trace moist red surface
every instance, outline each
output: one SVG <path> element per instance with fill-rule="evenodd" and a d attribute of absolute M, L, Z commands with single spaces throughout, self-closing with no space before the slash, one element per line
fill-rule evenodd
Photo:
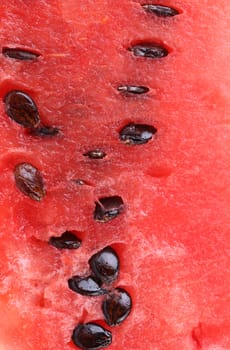
<path fill-rule="evenodd" d="M 3 350 L 64 350 L 75 348 L 70 339 L 74 327 L 80 322 L 102 320 L 101 297 L 89 298 L 74 294 L 67 286 L 67 279 L 74 274 L 85 274 L 88 270 L 87 260 L 99 249 L 112 244 L 121 258 L 121 271 L 116 285 L 127 288 L 133 299 L 133 309 L 128 319 L 120 326 L 113 329 L 113 342 L 109 349 L 194 350 L 226 350 L 230 348 L 230 308 L 229 237 L 230 225 L 229 202 L 229 155 L 229 128 L 230 92 L 228 71 L 222 72 L 228 66 L 230 54 L 226 44 L 230 39 L 228 19 L 230 14 L 230 4 L 226 1 L 178 1 L 166 3 L 180 9 L 182 14 L 174 18 L 160 19 L 144 13 L 138 1 L 55 1 L 31 2 L 30 1 L 1 1 L 1 46 L 30 48 L 42 53 L 37 62 L 23 62 L 0 57 L 0 98 L 13 89 L 20 89 L 28 93 L 36 102 L 43 122 L 61 129 L 60 135 L 47 139 L 33 137 L 6 116 L 3 101 L 0 105 L 1 128 L 0 132 L 1 162 L 0 223 L 1 245 L 0 333 Z M 15 187 L 13 167 L 21 161 L 30 162 L 41 170 L 48 194 L 42 202 L 35 202 L 25 196 Z M 117 132 L 128 122 L 145 123 L 156 126 L 159 132 L 148 144 L 133 147 L 120 143 Z M 99 196 L 120 195 L 126 204 L 124 213 L 109 223 L 96 223 L 93 219 L 94 202 Z M 160 60 L 136 59 L 126 47 L 141 40 L 156 41 L 170 47 L 170 55 Z M 51 235 L 59 235 L 66 230 L 75 230 L 83 240 L 82 247 L 76 251 L 59 251 L 46 243 Z M 121 95 L 116 89 L 119 84 L 147 85 L 151 91 L 145 96 L 129 97 Z M 102 148 L 108 156 L 101 160 L 90 160 L 81 154 L 95 148 Z M 84 179 L 87 184 L 79 187 L 73 180 Z"/>

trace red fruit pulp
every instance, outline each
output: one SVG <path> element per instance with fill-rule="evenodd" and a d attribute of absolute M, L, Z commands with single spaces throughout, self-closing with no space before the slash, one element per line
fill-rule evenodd
<path fill-rule="evenodd" d="M 119 277 L 113 286 L 125 288 L 132 296 L 133 308 L 127 319 L 119 326 L 112 328 L 113 342 L 108 349 L 155 350 L 226 350 L 230 348 L 229 326 L 230 312 L 229 235 L 230 223 L 229 202 L 230 168 L 229 125 L 230 95 L 228 67 L 230 53 L 228 49 L 230 5 L 228 1 L 166 1 L 166 5 L 180 9 L 180 15 L 168 18 L 160 18 L 144 11 L 139 1 L 85 0 L 72 1 L 46 0 L 37 2 L 5 0 L 0 3 L 1 24 L 1 48 L 16 47 L 29 49 L 40 54 L 36 61 L 20 61 L 1 55 L 0 70 L 1 165 L 0 222 L 1 245 L 0 336 L 2 350 L 67 350 L 77 348 L 71 341 L 72 332 L 77 323 L 96 321 L 106 327 L 101 309 L 102 297 L 87 297 L 71 292 L 66 281 L 73 275 L 89 274 L 88 259 L 99 250 L 109 245 L 115 249 L 121 261 Z M 10 90 L 22 90 L 36 102 L 42 123 L 58 128 L 61 132 L 53 137 L 37 137 L 10 119 L 5 112 L 4 97 Z M 16 187 L 13 170 L 20 162 L 27 162 L 38 168 L 43 177 L 46 188 L 46 197 L 38 202 L 26 196 Z M 155 127 L 157 132 L 147 144 L 133 146 L 120 142 L 119 132 L 127 123 L 147 124 Z M 95 222 L 93 214 L 96 202 L 100 197 L 122 196 L 125 206 L 123 213 L 107 223 Z M 136 43 L 158 43 L 169 50 L 169 56 L 159 59 L 135 57 L 129 48 Z M 75 232 L 82 240 L 82 245 L 77 251 L 56 249 L 47 243 L 51 236 L 59 236 L 67 230 Z M 150 90 L 144 95 L 126 95 L 116 89 L 122 84 L 147 86 Z M 97 148 L 107 154 L 103 159 L 90 159 L 83 154 Z"/>

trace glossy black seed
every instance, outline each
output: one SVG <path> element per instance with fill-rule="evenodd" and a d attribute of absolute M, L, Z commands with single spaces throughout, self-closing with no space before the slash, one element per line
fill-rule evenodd
<path fill-rule="evenodd" d="M 74 276 L 68 280 L 68 285 L 71 290 L 79 294 L 86 296 L 98 296 L 106 293 L 106 290 L 102 289 L 101 286 L 101 282 L 94 277 L 93 276 L 83 277 L 78 276 Z"/>
<path fill-rule="evenodd" d="M 99 222 L 107 222 L 115 218 L 123 211 L 124 207 L 124 203 L 121 197 L 119 196 L 113 196 L 109 197 L 104 197 L 100 198 L 96 203 L 95 201 L 94 219 Z"/>
<path fill-rule="evenodd" d="M 150 141 L 155 133 L 158 132 L 156 128 L 150 125 L 144 124 L 138 124 L 130 123 L 121 129 L 119 133 L 120 140 L 127 144 L 132 145 L 137 145 L 144 144 Z"/>
<path fill-rule="evenodd" d="M 91 159 L 101 159 L 105 157 L 106 155 L 107 154 L 103 151 L 98 149 L 94 150 L 92 150 L 85 153 L 82 155 L 86 156 Z"/>
<path fill-rule="evenodd" d="M 88 184 L 82 179 L 77 179 L 73 181 L 75 182 L 75 183 L 81 186 Z"/>
<path fill-rule="evenodd" d="M 16 185 L 21 192 L 23 193 L 27 196 L 34 200 L 39 201 L 43 199 L 46 193 L 44 186 L 42 175 L 38 169 L 32 165 L 28 163 L 21 163 L 16 166 L 14 170 L 14 174 Z"/>
<path fill-rule="evenodd" d="M 158 58 L 162 58 L 168 55 L 169 54 L 168 50 L 164 47 L 159 45 L 160 44 L 144 43 L 140 43 L 129 48 L 129 50 L 133 52 L 134 55 L 137 56 L 147 58 L 154 58 L 152 59 Z"/>
<path fill-rule="evenodd" d="M 118 325 L 126 319 L 130 313 L 132 306 L 132 302 L 131 297 L 124 289 L 120 288 L 116 288 L 115 290 L 106 296 L 104 300 L 102 305 L 102 309 L 105 319 L 106 323 L 111 326 L 115 326 Z"/>
<path fill-rule="evenodd" d="M 34 136 L 45 137 L 50 137 L 55 136 L 59 133 L 59 129 L 55 127 L 49 126 L 43 126 L 35 128 L 34 128 L 30 130 L 30 134 Z"/>
<path fill-rule="evenodd" d="M 148 92 L 149 90 L 149 88 L 144 86 L 127 85 L 126 85 L 122 85 L 118 87 L 117 90 L 121 92 L 132 94 L 143 94 Z"/>
<path fill-rule="evenodd" d="M 159 17 L 170 17 L 178 15 L 179 13 L 177 10 L 171 7 L 155 4 L 144 4 L 142 6 L 146 12 L 149 12 L 154 14 Z"/>
<path fill-rule="evenodd" d="M 72 233 L 73 232 L 67 231 L 60 236 L 54 237 L 54 236 L 49 239 L 49 244 L 50 244 L 56 248 L 61 249 L 78 249 L 81 245 L 81 240 Z"/>
<path fill-rule="evenodd" d="M 98 279 L 102 282 L 106 284 L 109 284 L 115 280 L 118 276 L 120 264 L 118 255 L 117 254 L 112 248 L 108 246 L 103 249 L 92 256 L 89 261 L 89 264 L 92 271 Z"/>
<path fill-rule="evenodd" d="M 17 123 L 24 127 L 29 128 L 34 128 L 39 124 L 40 120 L 37 107 L 35 103 L 30 96 L 25 93 L 21 91 L 16 90 L 12 90 L 4 97 L 5 109 L 6 112 L 9 117 Z"/>
<path fill-rule="evenodd" d="M 80 349 L 85 350 L 96 350 L 107 347 L 108 346 L 112 343 L 112 333 L 101 326 L 95 323 L 88 323 L 84 324 L 79 324 L 74 330 L 72 335 L 72 339 L 75 345 L 77 345 Z"/>
<path fill-rule="evenodd" d="M 4 47 L 2 50 L 2 54 L 6 57 L 12 58 L 13 59 L 31 61 L 35 61 L 41 55 L 39 54 L 26 49 L 18 48 L 17 47 L 15 48 Z"/>

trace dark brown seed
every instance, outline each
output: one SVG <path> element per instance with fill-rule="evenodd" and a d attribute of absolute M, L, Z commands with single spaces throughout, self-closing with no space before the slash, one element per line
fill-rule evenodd
<path fill-rule="evenodd" d="M 130 123 L 121 129 L 119 133 L 120 140 L 127 144 L 132 145 L 137 145 L 144 144 L 150 141 L 155 133 L 158 132 L 156 128 L 150 125 L 142 124 L 138 124 Z"/>
<path fill-rule="evenodd" d="M 39 54 L 26 49 L 18 48 L 17 47 L 15 48 L 4 47 L 2 50 L 2 54 L 6 57 L 12 58 L 13 59 L 31 61 L 35 61 L 41 55 Z"/>
<path fill-rule="evenodd" d="M 34 136 L 43 137 L 50 137 L 55 136 L 59 133 L 59 129 L 51 126 L 44 126 L 40 127 L 34 128 L 30 130 L 30 134 Z"/>
<path fill-rule="evenodd" d="M 126 319 L 130 313 L 132 306 L 132 302 L 131 297 L 124 289 L 120 288 L 116 288 L 114 291 L 107 295 L 105 299 L 102 304 L 102 309 L 105 319 L 106 323 L 110 326 L 114 326 L 118 325 Z"/>
<path fill-rule="evenodd" d="M 112 248 L 108 246 L 92 256 L 89 261 L 89 264 L 92 271 L 98 279 L 102 282 L 106 284 L 110 284 L 112 282 L 117 279 L 119 271 L 120 264 L 118 255 L 116 253 Z"/>
<path fill-rule="evenodd" d="M 54 237 L 54 236 L 49 239 L 49 244 L 50 244 L 56 248 L 61 249 L 78 249 L 81 245 L 81 240 L 72 233 L 73 232 L 67 231 L 60 236 Z"/>
<path fill-rule="evenodd" d="M 179 13 L 176 9 L 166 6 L 154 4 L 145 4 L 141 6 L 143 7 L 143 9 L 147 12 L 153 13 L 154 14 L 159 17 L 170 17 L 178 15 Z"/>
<path fill-rule="evenodd" d="M 85 153 L 82 155 L 86 156 L 91 159 L 101 159 L 105 157 L 106 155 L 106 153 L 101 150 L 97 149 L 96 150 L 92 150 Z"/>
<path fill-rule="evenodd" d="M 72 339 L 75 345 L 77 345 L 80 349 L 85 350 L 98 350 L 102 348 L 104 348 L 108 346 L 112 343 L 112 333 L 101 326 L 95 323 L 87 323 L 85 324 L 79 324 L 74 330 L 72 335 Z"/>
<path fill-rule="evenodd" d="M 133 52 L 134 55 L 137 56 L 147 58 L 154 58 L 152 59 L 158 58 L 162 58 L 168 55 L 169 54 L 168 50 L 164 47 L 154 43 L 140 43 L 129 48 L 129 50 Z"/>
<path fill-rule="evenodd" d="M 5 109 L 6 112 L 9 117 L 17 123 L 24 127 L 29 128 L 34 128 L 39 124 L 40 120 L 37 107 L 35 103 L 30 96 L 25 93 L 21 91 L 16 90 L 12 90 L 4 97 Z"/>
<path fill-rule="evenodd" d="M 112 197 L 107 197 L 99 198 L 99 199 L 95 204 L 94 219 L 99 222 L 107 222 L 115 218 L 123 211 L 124 207 L 124 203 L 121 197 L 119 196 L 110 196 Z"/>
<path fill-rule="evenodd" d="M 39 201 L 43 199 L 46 193 L 44 186 L 42 175 L 38 169 L 32 165 L 28 163 L 20 163 L 15 167 L 14 172 L 15 179 L 16 185 L 20 191 L 26 195 L 27 196 L 34 200 Z"/>
<path fill-rule="evenodd" d="M 122 85 L 117 88 L 118 91 L 130 94 L 143 94 L 148 92 L 149 90 L 149 88 L 144 86 L 125 85 Z"/>
<path fill-rule="evenodd" d="M 101 286 L 101 282 L 94 277 L 93 276 L 83 277 L 78 276 L 74 276 L 68 280 L 68 285 L 71 290 L 79 294 L 86 296 L 98 296 L 106 293 L 106 290 L 102 289 Z"/>

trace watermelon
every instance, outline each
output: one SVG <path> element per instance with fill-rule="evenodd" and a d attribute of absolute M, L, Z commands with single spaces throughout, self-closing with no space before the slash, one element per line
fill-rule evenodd
<path fill-rule="evenodd" d="M 1 23 L 0 87 L 1 149 L 0 236 L 0 272 L 0 350 L 71 350 L 78 349 L 183 350 L 230 350 L 230 252 L 229 248 L 230 218 L 229 204 L 230 172 L 229 122 L 230 94 L 228 66 L 230 57 L 228 46 L 230 5 L 226 0 L 163 1 L 59 0 L 30 1 L 2 0 L 0 5 Z"/>

